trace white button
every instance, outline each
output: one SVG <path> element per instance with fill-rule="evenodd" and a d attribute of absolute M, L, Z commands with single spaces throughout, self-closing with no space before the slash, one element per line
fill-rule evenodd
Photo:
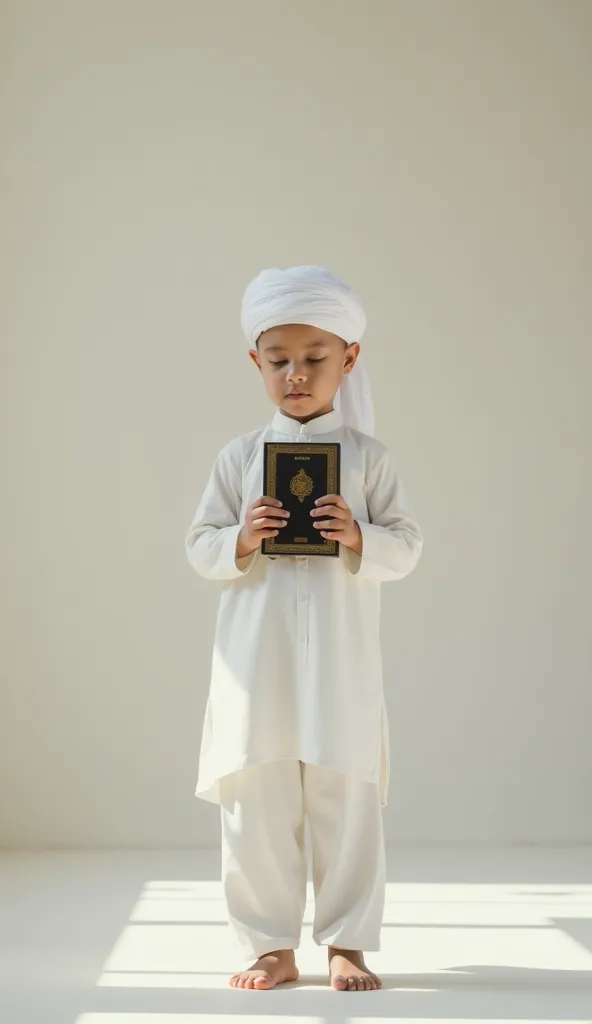
<path fill-rule="evenodd" d="M 307 598 L 307 597 L 306 593 L 302 592 L 299 595 L 299 600 L 302 602 L 306 600 Z"/>

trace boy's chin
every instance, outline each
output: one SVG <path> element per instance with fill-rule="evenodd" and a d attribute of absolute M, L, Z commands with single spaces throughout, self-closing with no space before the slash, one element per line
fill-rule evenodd
<path fill-rule="evenodd" d="M 282 412 L 289 416 L 296 418 L 306 417 L 309 418 L 319 414 L 321 410 L 320 404 L 311 397 L 300 399 L 284 399 L 279 406 Z"/>

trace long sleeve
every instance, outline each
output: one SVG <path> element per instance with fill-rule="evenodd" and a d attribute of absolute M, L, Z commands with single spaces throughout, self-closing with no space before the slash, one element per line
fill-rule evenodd
<path fill-rule="evenodd" d="M 185 540 L 186 553 L 190 564 L 204 578 L 218 580 L 228 580 L 240 577 L 251 568 L 257 556 L 258 551 L 244 558 L 236 559 L 236 545 L 240 527 L 239 520 L 241 505 L 241 473 L 227 446 L 217 457 L 205 490 L 197 509 Z"/>
<path fill-rule="evenodd" d="M 368 485 L 367 496 L 369 522 L 358 521 L 362 536 L 362 555 L 357 554 L 346 548 L 344 554 L 346 565 L 349 571 L 361 578 L 379 582 L 398 580 L 409 574 L 415 567 L 420 557 L 423 545 L 423 537 L 410 505 L 402 483 L 393 466 L 389 454 L 385 452 L 375 468 Z"/>

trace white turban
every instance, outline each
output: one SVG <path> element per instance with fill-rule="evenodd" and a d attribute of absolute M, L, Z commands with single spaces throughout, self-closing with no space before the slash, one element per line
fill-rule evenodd
<path fill-rule="evenodd" d="M 352 289 L 326 269 L 313 266 L 304 266 L 285 269 L 266 269 L 248 285 L 243 298 L 241 317 L 242 328 L 250 347 L 254 348 L 260 335 L 271 328 L 288 324 L 307 324 L 337 335 L 348 344 L 361 341 L 366 325 L 366 317 L 359 299 Z M 351 375 L 344 375 L 336 400 L 336 405 L 341 411 L 346 424 L 368 434 L 374 434 L 374 415 L 370 384 L 359 356 Z"/>

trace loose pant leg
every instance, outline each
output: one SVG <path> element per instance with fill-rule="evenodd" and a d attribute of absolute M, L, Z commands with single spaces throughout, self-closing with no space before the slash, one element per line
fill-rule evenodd
<path fill-rule="evenodd" d="M 369 951 L 380 949 L 380 934 L 384 909 L 386 876 L 382 810 L 378 786 L 345 774 L 305 763 L 303 770 L 305 811 L 310 823 L 314 886 L 316 901 L 313 937 L 317 944 Z"/>
<path fill-rule="evenodd" d="M 304 816 L 301 763 L 297 760 L 286 760 L 249 767 L 220 780 L 222 840 L 222 877 L 231 927 L 239 947 L 247 958 L 254 959 L 273 950 L 295 948 L 299 945 L 306 898 L 306 865 L 304 841 Z"/>

